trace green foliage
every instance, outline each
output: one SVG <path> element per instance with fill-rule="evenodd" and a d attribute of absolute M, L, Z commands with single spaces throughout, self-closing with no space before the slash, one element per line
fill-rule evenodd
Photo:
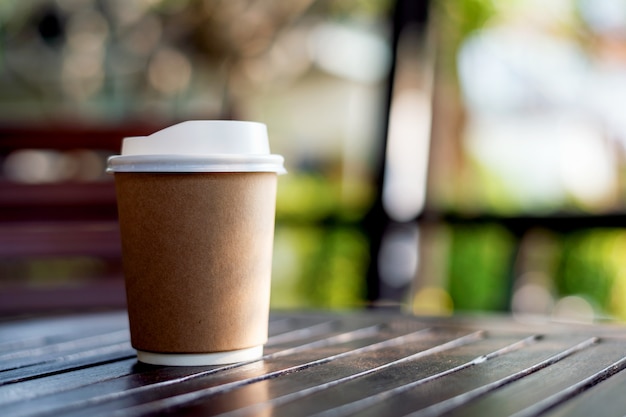
<path fill-rule="evenodd" d="M 315 222 L 324 221 L 332 218 L 350 222 L 359 221 L 370 207 L 373 199 L 373 186 L 365 181 L 353 181 L 349 183 L 330 176 L 325 176 L 321 174 L 293 172 L 279 179 L 277 202 L 277 216 L 279 220 L 284 220 L 302 222 Z"/>
<path fill-rule="evenodd" d="M 463 42 L 470 34 L 484 26 L 497 12 L 493 0 L 435 0 L 433 3 L 433 11 L 435 12 L 439 36 L 440 56 L 441 69 L 456 79 L 456 58 L 458 50 Z"/>
<path fill-rule="evenodd" d="M 360 230 L 353 227 L 342 226 L 326 227 L 318 225 L 284 226 L 278 225 L 276 231 L 272 293 L 272 308 L 351 308 L 363 306 L 365 301 L 365 279 L 368 256 L 368 245 L 365 237 Z"/>
<path fill-rule="evenodd" d="M 513 237 L 499 225 L 472 225 L 470 226 L 451 226 L 451 242 L 448 277 L 450 294 L 453 300 L 455 310 L 504 310 L 508 308 L 508 304 L 510 280 L 510 268 L 513 252 Z"/>
<path fill-rule="evenodd" d="M 555 278 L 555 284 L 560 295 L 581 295 L 606 311 L 610 305 L 613 286 L 616 276 L 615 266 L 611 259 L 616 239 L 624 232 L 620 230 L 586 230 L 566 236 L 563 240 L 561 263 Z"/>
<path fill-rule="evenodd" d="M 454 26 L 460 38 L 464 38 L 474 31 L 484 26 L 495 13 L 496 9 L 492 0 L 443 0 L 434 3 L 440 6 L 448 20 L 448 22 Z"/>
<path fill-rule="evenodd" d="M 276 208 L 278 218 L 294 219 L 305 222 L 322 220 L 331 216 L 337 211 L 339 203 L 339 197 L 333 183 L 327 178 L 318 174 L 314 174 L 290 173 L 290 174 L 280 178 L 279 182 Z"/>

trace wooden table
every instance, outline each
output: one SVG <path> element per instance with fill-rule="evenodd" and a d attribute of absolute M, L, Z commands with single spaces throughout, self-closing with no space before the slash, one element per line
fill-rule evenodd
<path fill-rule="evenodd" d="M 592 326 L 545 323 L 520 323 L 508 318 L 485 318 L 475 317 L 440 319 L 415 318 L 396 313 L 363 312 L 347 313 L 273 313 L 270 325 L 270 337 L 263 360 L 226 366 L 186 367 L 151 366 L 138 363 L 130 345 L 125 311 L 39 318 L 1 319 L 0 324 L 0 416 L 153 416 L 157 415 L 300 416 L 406 416 L 624 416 L 626 408 L 626 328 L 612 325 Z"/>

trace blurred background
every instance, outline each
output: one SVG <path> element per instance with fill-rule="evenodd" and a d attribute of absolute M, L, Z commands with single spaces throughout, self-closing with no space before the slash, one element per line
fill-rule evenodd
<path fill-rule="evenodd" d="M 444 315 L 460 312 L 501 312 L 581 321 L 626 319 L 626 51 L 626 0 L 217 0 L 33 0 L 25 2 L 0 2 L 0 313 L 124 306 L 124 296 L 113 181 L 104 171 L 107 156 L 118 153 L 123 136 L 145 135 L 180 121 L 192 119 L 252 119 L 268 124 L 272 152 L 284 155 L 289 174 L 279 178 L 272 295 L 274 309 L 350 309 L 376 306 L 398 308 L 417 314 Z"/>

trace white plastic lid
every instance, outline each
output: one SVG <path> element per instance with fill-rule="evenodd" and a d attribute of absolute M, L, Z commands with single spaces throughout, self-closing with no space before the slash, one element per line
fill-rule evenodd
<path fill-rule="evenodd" d="M 148 136 L 128 137 L 123 140 L 121 155 L 113 156 L 108 159 L 107 172 L 274 172 L 281 174 L 286 172 L 283 165 L 283 156 L 270 154 L 266 125 L 257 122 L 212 120 L 196 120 L 183 122 L 166 128 Z"/>

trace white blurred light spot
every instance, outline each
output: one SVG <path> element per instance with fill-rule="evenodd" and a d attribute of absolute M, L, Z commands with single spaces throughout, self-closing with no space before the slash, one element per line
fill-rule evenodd
<path fill-rule="evenodd" d="M 315 28 L 312 32 L 309 43 L 310 53 L 314 62 L 322 69 L 332 74 L 352 80 L 369 83 L 377 82 L 387 75 L 391 56 L 390 49 L 385 40 L 373 32 L 369 32 L 363 29 L 346 25 L 324 23 Z"/>
<path fill-rule="evenodd" d="M 600 132 L 591 126 L 578 123 L 571 123 L 566 130 L 562 132 L 559 138 L 561 147 L 560 157 L 561 155 L 560 165 L 562 178 L 567 190 L 584 202 L 600 202 L 616 188 L 618 179 L 615 156 L 608 145 L 603 139 Z"/>
<path fill-rule="evenodd" d="M 84 100 L 97 93 L 102 87 L 104 79 L 104 64 L 105 46 L 109 33 L 109 26 L 103 15 L 95 9 L 88 8 L 73 15 L 68 24 L 68 48 L 64 57 L 62 71 L 62 82 L 63 90 L 71 97 L 78 100 Z"/>
<path fill-rule="evenodd" d="M 53 183 L 71 180 L 90 182 L 111 178 L 105 172 L 106 155 L 91 150 L 81 149 L 65 152 L 43 149 L 22 149 L 10 153 L 6 158 L 2 166 L 4 176 L 10 181 L 32 184 L 45 183 Z"/>
<path fill-rule="evenodd" d="M 44 150 L 33 150 L 28 149 L 16 151 L 8 155 L 4 163 L 4 174 L 8 179 L 16 182 L 29 183 L 33 184 L 54 182 L 66 177 L 71 168 L 68 164 L 72 163 L 59 152 Z"/>
<path fill-rule="evenodd" d="M 579 296 L 568 296 L 559 300 L 555 306 L 552 315 L 555 320 L 570 322 L 592 323 L 595 316 L 593 306 L 586 300 Z"/>
<path fill-rule="evenodd" d="M 410 220 L 419 214 L 423 208 L 425 203 L 431 120 L 431 108 L 429 97 L 424 91 L 416 89 L 408 89 L 400 92 L 394 98 L 391 105 L 387 150 L 387 157 L 383 189 L 383 203 L 386 211 L 395 221 L 406 221 Z"/>
<path fill-rule="evenodd" d="M 161 39 L 163 30 L 161 21 L 151 15 L 147 15 L 138 23 L 131 28 L 125 40 L 125 45 L 135 53 L 139 55 L 147 55 L 155 49 Z"/>
<path fill-rule="evenodd" d="M 573 42 L 535 32 L 509 28 L 496 28 L 478 32 L 467 39 L 461 47 L 458 58 L 459 74 L 462 90 L 473 111 L 501 113 L 506 112 L 525 112 L 538 106 L 577 105 L 580 98 L 585 78 L 588 74 L 588 62 L 581 48 Z"/>
<path fill-rule="evenodd" d="M 384 236 L 379 254 L 379 276 L 383 282 L 393 288 L 399 288 L 410 283 L 415 275 L 417 270 L 419 260 L 418 253 L 419 236 L 417 226 L 413 225 L 405 225 L 397 227 L 392 227 Z"/>
<path fill-rule="evenodd" d="M 68 43 L 72 50 L 83 52 L 94 52 L 102 49 L 109 33 L 109 26 L 106 20 L 102 14 L 96 10 L 88 8 L 73 15 L 68 24 Z"/>
<path fill-rule="evenodd" d="M 579 4 L 582 16 L 593 29 L 599 32 L 605 32 L 626 31 L 626 2 L 623 0 L 579 0 Z"/>
<path fill-rule="evenodd" d="M 545 316 L 549 315 L 554 305 L 554 301 L 550 293 L 547 288 L 541 285 L 531 283 L 522 286 L 514 292 L 512 302 L 512 310 L 515 314 L 530 315 L 536 315 Z"/>
<path fill-rule="evenodd" d="M 468 124 L 465 146 L 469 154 L 495 174 L 507 190 L 516 190 L 509 195 L 516 203 L 528 208 L 547 207 L 563 201 L 570 194 L 582 204 L 593 206 L 612 198 L 618 180 L 615 156 L 601 134 L 591 123 L 574 113 L 545 112 L 524 117 L 492 117 L 476 118 Z"/>
<path fill-rule="evenodd" d="M 148 77 L 151 85 L 158 91 L 164 94 L 169 95 L 184 91 L 188 86 L 191 80 L 192 71 L 192 67 L 188 58 L 177 50 L 168 48 L 164 48 L 157 52 L 155 56 L 149 65 L 148 72 Z"/>

